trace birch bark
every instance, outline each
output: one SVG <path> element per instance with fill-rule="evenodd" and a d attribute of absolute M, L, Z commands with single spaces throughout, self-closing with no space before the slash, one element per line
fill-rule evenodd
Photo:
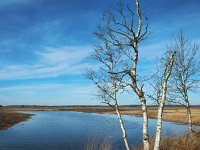
<path fill-rule="evenodd" d="M 159 150 L 160 146 L 161 135 L 162 127 L 162 117 L 165 104 L 167 92 L 167 83 L 170 75 L 171 75 L 173 63 L 174 62 L 174 58 L 175 52 L 172 52 L 170 56 L 169 61 L 166 66 L 164 73 L 162 87 L 162 96 L 160 101 L 158 110 L 157 123 L 156 135 L 154 147 L 154 150 Z"/>
<path fill-rule="evenodd" d="M 186 106 L 188 119 L 188 123 L 189 133 L 192 133 L 192 117 L 191 113 L 190 104 L 188 98 L 188 96 L 186 96 L 186 100 L 185 103 L 186 101 Z"/>
<path fill-rule="evenodd" d="M 116 114 L 117 114 L 119 123 L 122 131 L 124 143 L 125 143 L 126 150 L 130 150 L 129 144 L 128 143 L 128 139 L 126 131 L 123 120 L 121 116 L 120 109 L 119 111 L 119 106 L 117 100 L 117 88 L 116 81 L 113 77 L 114 84 L 113 82 L 114 92 L 114 102 Z"/>
<path fill-rule="evenodd" d="M 132 88 L 134 91 L 138 96 L 140 100 L 142 112 L 143 112 L 143 144 L 144 150 L 149 150 L 149 143 L 148 126 L 148 121 L 147 110 L 146 101 L 143 90 L 142 91 L 142 87 L 140 88 L 138 87 L 137 82 L 137 71 L 138 55 L 138 47 L 136 42 L 133 43 L 134 53 L 135 51 L 134 57 L 132 69 L 131 75 L 132 83 Z M 140 31 L 139 29 L 138 31 Z"/>
<path fill-rule="evenodd" d="M 144 97 L 142 98 L 141 99 L 141 103 L 143 114 L 143 138 L 144 150 L 149 150 L 149 143 L 148 128 L 148 121 L 147 112 L 146 101 Z"/>

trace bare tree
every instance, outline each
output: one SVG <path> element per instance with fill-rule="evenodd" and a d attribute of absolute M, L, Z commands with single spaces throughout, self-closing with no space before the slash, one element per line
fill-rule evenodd
<path fill-rule="evenodd" d="M 167 54 L 166 54 L 166 58 L 163 58 L 162 60 L 164 64 L 164 69 L 160 81 L 162 81 L 161 91 L 159 90 L 158 95 L 159 101 L 156 99 L 159 105 L 158 109 L 157 122 L 156 135 L 154 147 L 154 150 L 159 150 L 160 146 L 161 133 L 162 129 L 162 117 L 165 104 L 167 95 L 167 91 L 168 85 L 167 86 L 168 80 L 172 72 L 172 69 L 174 61 L 175 51 L 174 52 L 170 52 L 170 57 L 167 56 Z"/>
<path fill-rule="evenodd" d="M 118 103 L 117 94 L 122 88 L 121 83 L 123 77 L 119 74 L 113 73 L 117 71 L 118 71 L 123 64 L 121 61 L 122 54 L 120 53 L 122 52 L 120 48 L 116 49 L 112 49 L 107 41 L 106 43 L 103 43 L 103 46 L 99 45 L 96 46 L 96 48 L 91 55 L 92 58 L 102 64 L 99 70 L 95 71 L 90 70 L 87 74 L 87 78 L 88 78 L 93 81 L 93 82 L 97 87 L 99 91 L 99 95 L 98 96 L 102 102 L 107 104 L 115 109 L 122 132 L 123 136 L 124 143 L 127 150 L 131 150 L 128 143 L 128 139 L 125 127 L 123 121 Z M 113 105 L 111 104 L 114 103 Z"/>
<path fill-rule="evenodd" d="M 156 72 L 149 76 L 148 80 L 147 81 L 149 87 L 150 87 L 146 93 L 147 96 L 149 100 L 151 100 L 154 105 L 158 105 L 159 107 L 161 96 L 162 98 L 162 86 L 164 78 L 163 68 L 165 68 L 165 66 L 163 66 L 163 62 L 156 66 Z M 175 94 L 174 93 L 174 88 L 172 82 L 173 81 L 172 79 L 168 81 L 169 83 L 168 82 L 167 92 L 166 96 L 167 96 L 166 100 L 166 104 L 176 104 L 183 105 L 183 103 L 182 102 L 178 100 L 178 96 Z"/>
<path fill-rule="evenodd" d="M 176 39 L 175 42 L 175 46 L 177 53 L 176 57 L 175 58 L 175 64 L 173 76 L 175 89 L 174 90 L 175 92 L 181 100 L 183 100 L 185 107 L 186 105 L 188 120 L 189 131 L 191 134 L 192 130 L 192 117 L 191 113 L 190 102 L 188 94 L 188 91 L 192 91 L 198 88 L 199 82 L 199 80 L 195 79 L 200 71 L 200 63 L 197 59 L 198 46 L 194 43 L 193 44 L 187 40 L 186 40 L 184 36 L 183 31 L 180 31 L 180 33 Z"/>
<path fill-rule="evenodd" d="M 151 88 L 150 87 L 147 93 L 146 91 L 146 95 L 148 99 L 152 101 L 154 105 L 159 105 L 162 94 L 162 87 L 163 79 L 163 75 L 160 70 L 160 66 L 157 66 L 156 70 L 157 70 L 155 74 L 154 72 L 152 76 L 151 74 L 149 78 L 147 81 L 147 82 Z"/>
<path fill-rule="evenodd" d="M 94 33 L 102 42 L 107 43 L 114 47 L 120 47 L 123 49 L 124 65 L 120 70 L 114 74 L 122 73 L 128 78 L 125 83 L 123 80 L 124 86 L 130 86 L 136 94 L 140 100 L 142 112 L 143 112 L 143 144 L 145 150 L 149 150 L 149 144 L 148 125 L 147 108 L 145 96 L 143 89 L 143 84 L 139 84 L 137 69 L 138 68 L 139 52 L 139 45 L 142 41 L 148 37 L 148 17 L 144 15 L 141 9 L 140 5 L 139 0 L 135 0 L 135 4 L 136 8 L 131 8 L 131 5 L 124 6 L 121 0 L 118 6 L 116 14 L 110 11 L 106 12 L 103 17 L 103 21 L 102 25 L 98 27 L 98 31 Z"/>

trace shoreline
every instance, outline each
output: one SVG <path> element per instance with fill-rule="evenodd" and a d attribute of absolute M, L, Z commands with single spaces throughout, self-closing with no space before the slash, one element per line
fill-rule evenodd
<path fill-rule="evenodd" d="M 19 122 L 23 122 L 31 118 L 32 114 L 23 113 L 14 111 L 0 110 L 0 130 L 5 130 L 11 127 L 16 124 L 21 123 Z"/>
<path fill-rule="evenodd" d="M 113 108 L 105 106 L 50 106 L 37 106 L 33 107 L 4 107 L 0 109 L 0 114 L 2 111 L 7 112 L 14 112 L 19 114 L 22 116 L 21 119 L 23 121 L 30 118 L 31 114 L 26 114 L 23 118 L 23 113 L 15 112 L 18 111 L 68 111 L 93 113 L 104 114 L 115 114 L 115 110 Z M 174 107 L 165 107 L 163 117 L 163 121 L 165 121 L 174 123 L 187 124 L 187 118 L 186 109 L 183 107 L 178 107 L 172 106 Z M 132 107 L 126 106 L 121 106 L 120 109 L 122 115 L 127 115 L 139 117 L 142 117 L 142 112 L 139 106 Z M 193 125 L 200 125 L 200 107 L 192 107 L 191 109 L 192 113 Z M 157 107 L 149 107 L 148 109 L 148 113 L 149 119 L 157 119 Z M 20 117 L 17 122 L 17 123 L 20 122 Z M 0 121 L 1 123 L 1 119 L 0 117 Z M 30 116 L 25 116 L 28 115 Z"/>
<path fill-rule="evenodd" d="M 170 112 L 165 112 L 163 115 L 163 119 L 161 120 L 168 122 L 179 124 L 183 124 L 186 125 L 188 124 L 187 119 L 187 115 L 183 116 L 183 112 L 179 112 L 175 114 L 174 113 L 173 115 L 173 110 L 171 110 L 172 112 L 168 113 Z M 126 111 L 122 110 L 121 113 L 121 115 L 126 115 L 138 117 L 142 117 L 142 112 L 138 112 L 140 111 L 142 111 L 138 109 L 137 112 L 135 109 L 134 111 L 130 110 L 124 110 Z M 99 111 L 83 110 L 67 110 L 65 111 L 70 111 L 86 113 L 90 113 L 105 114 L 116 114 L 115 111 L 107 111 L 103 112 Z M 154 112 L 157 110 L 150 110 L 148 113 L 149 120 L 150 119 L 157 119 L 157 113 Z M 200 126 L 200 115 L 199 118 L 194 121 L 193 120 L 193 125 L 195 125 Z M 200 114 L 200 109 L 199 111 L 199 116 Z"/>

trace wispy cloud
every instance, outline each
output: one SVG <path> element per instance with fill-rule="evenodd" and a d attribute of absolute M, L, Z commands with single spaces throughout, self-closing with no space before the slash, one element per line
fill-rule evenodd
<path fill-rule="evenodd" d="M 0 92 L 9 93 L 23 93 L 23 95 L 26 94 L 32 94 L 36 93 L 36 95 L 40 92 L 42 93 L 46 91 L 46 92 L 53 91 L 57 93 L 60 92 L 60 93 L 64 93 L 67 95 L 73 96 L 88 95 L 92 95 L 92 91 L 93 93 L 95 89 L 93 85 L 88 84 L 72 83 L 68 84 L 62 83 L 40 83 L 38 84 L 34 84 L 26 85 L 24 84 L 12 86 L 6 87 L 2 87 L 0 88 Z"/>
<path fill-rule="evenodd" d="M 70 74 L 82 74 L 84 70 L 90 66 L 85 60 L 85 59 L 88 55 L 91 48 L 90 46 L 87 46 L 83 47 L 72 47 L 52 48 L 47 48 L 47 50 L 41 52 L 37 51 L 35 53 L 35 57 L 37 57 L 37 61 L 32 64 L 13 65 L 5 64 L 1 65 L 0 78 L 1 79 L 31 79 L 38 78 L 55 77 L 61 75 Z"/>
<path fill-rule="evenodd" d="M 93 85 L 87 84 L 73 83 L 69 84 L 59 83 L 41 83 L 39 84 L 33 84 L 27 85 L 25 84 L 9 86 L 10 87 L 4 87 L 0 88 L 0 93 L 1 102 L 6 105 L 19 104 L 39 104 L 37 103 L 44 105 L 53 105 L 58 104 L 56 105 L 83 104 L 91 104 L 98 103 L 98 101 L 94 95 L 95 89 Z"/>

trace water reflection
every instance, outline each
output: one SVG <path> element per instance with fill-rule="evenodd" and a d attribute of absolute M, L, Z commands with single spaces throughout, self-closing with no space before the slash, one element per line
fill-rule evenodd
<path fill-rule="evenodd" d="M 5 150 L 46 150 L 44 149 L 53 150 L 80 150 L 84 149 L 84 143 L 86 143 L 88 137 L 92 135 L 93 136 L 101 137 L 103 138 L 108 136 L 113 137 L 115 146 L 117 146 L 119 150 L 123 149 L 123 141 L 121 137 L 121 131 L 117 119 L 115 115 L 102 114 L 88 113 L 75 112 L 53 111 L 28 111 L 27 113 L 35 114 L 31 119 L 25 122 L 20 123 L 7 130 L 0 131 L 0 149 Z M 135 145 L 140 144 L 141 140 L 142 126 L 142 118 L 131 116 L 124 115 L 124 120 L 130 142 Z M 187 127 L 188 126 L 165 122 L 163 124 L 163 135 L 174 134 L 181 134 L 187 131 Z M 149 122 L 149 128 L 150 136 L 154 136 L 155 130 L 156 120 L 150 119 Z"/>

